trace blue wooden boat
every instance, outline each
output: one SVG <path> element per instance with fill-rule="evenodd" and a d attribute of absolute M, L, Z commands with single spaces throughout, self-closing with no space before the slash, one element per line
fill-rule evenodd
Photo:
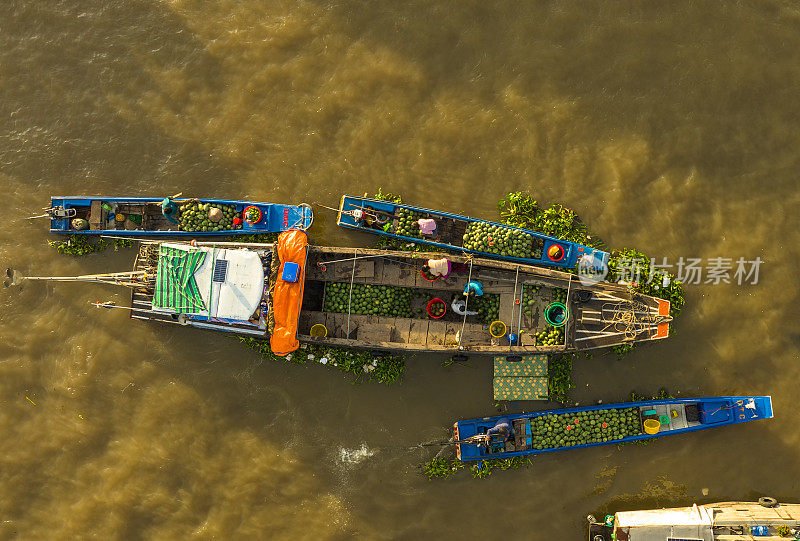
<path fill-rule="evenodd" d="M 464 461 L 532 455 L 602 445 L 623 443 L 692 432 L 773 417 L 771 396 L 728 396 L 655 400 L 544 411 L 461 421 L 453 424 L 458 458 Z M 501 419 L 513 424 L 512 436 L 505 441 L 502 436 L 488 433 Z"/>
<path fill-rule="evenodd" d="M 399 203 L 346 195 L 341 198 L 337 222 L 340 226 L 412 242 L 428 244 L 453 250 L 530 264 L 573 269 L 580 261 L 582 267 L 590 267 L 599 272 L 607 267 L 610 253 L 529 230 L 475 218 L 427 209 Z M 419 218 L 434 219 L 437 229 L 433 235 L 422 234 L 416 224 Z"/>
<path fill-rule="evenodd" d="M 171 222 L 162 211 L 163 198 L 82 196 L 74 197 L 55 196 L 51 198 L 51 203 L 44 217 L 50 217 L 50 232 L 90 235 L 187 237 L 253 234 L 281 232 L 290 229 L 308 229 L 313 221 L 313 210 L 307 204 L 291 205 L 218 199 L 202 199 L 176 198 L 173 202 L 177 205 L 176 216 L 178 223 Z M 188 220 L 195 212 L 206 212 L 212 208 L 221 208 L 224 217 L 220 225 L 216 224 L 205 227 L 201 222 Z M 260 218 L 251 222 L 243 219 L 243 211 L 249 207 L 257 207 Z M 75 228 L 76 220 L 83 220 L 84 229 Z M 193 214 L 188 213 L 194 208 Z"/>

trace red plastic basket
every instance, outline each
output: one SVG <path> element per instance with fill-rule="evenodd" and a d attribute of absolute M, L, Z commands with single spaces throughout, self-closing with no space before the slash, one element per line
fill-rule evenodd
<path fill-rule="evenodd" d="M 447 305 L 442 299 L 438 298 L 432 298 L 427 304 L 426 309 L 428 316 L 434 319 L 438 319 L 442 317 L 446 314 L 447 310 Z M 431 308 L 437 303 L 441 303 L 445 309 L 441 315 L 436 316 L 432 314 Z"/>
<path fill-rule="evenodd" d="M 262 219 L 263 215 L 261 209 L 256 206 L 252 205 L 245 208 L 242 213 L 243 218 L 247 223 L 254 224 L 258 223 Z M 251 209 L 255 209 L 258 213 L 257 219 L 253 221 L 247 218 L 248 214 Z"/>
<path fill-rule="evenodd" d="M 442 276 L 436 275 L 435 275 L 433 279 L 427 277 L 423 270 L 421 268 L 420 272 L 421 276 L 426 280 L 430 282 L 433 282 L 439 279 Z"/>

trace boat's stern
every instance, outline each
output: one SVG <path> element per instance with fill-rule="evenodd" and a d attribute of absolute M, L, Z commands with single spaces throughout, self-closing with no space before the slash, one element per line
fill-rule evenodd
<path fill-rule="evenodd" d="M 771 396 L 760 396 L 755 398 L 755 400 L 759 409 L 763 412 L 762 417 L 766 419 L 773 418 L 772 400 Z"/>
<path fill-rule="evenodd" d="M 566 268 L 573 268 L 579 267 L 580 272 L 586 276 L 596 278 L 598 282 L 604 280 L 608 273 L 608 265 L 610 257 L 610 253 L 597 249 L 575 243 L 560 241 L 551 241 L 549 240 L 545 242 L 543 257 L 548 264 L 562 266 Z M 565 252 L 563 259 L 554 259 L 550 253 L 550 248 L 555 245 L 559 245 Z"/>
<path fill-rule="evenodd" d="M 655 334 L 652 337 L 653 340 L 667 338 L 669 335 L 670 326 L 668 321 L 665 321 L 658 323 Z M 668 318 L 670 311 L 670 301 L 662 299 L 657 299 L 658 303 L 658 314 L 659 318 Z"/>
<path fill-rule="evenodd" d="M 459 429 L 457 421 L 453 426 L 454 432 L 454 441 L 458 442 L 460 440 L 459 435 Z M 461 460 L 461 445 L 460 443 L 456 443 L 456 456 L 458 460 Z"/>
<path fill-rule="evenodd" d="M 72 200 L 62 197 L 51 197 L 50 205 L 47 213 L 50 217 L 50 232 L 61 233 L 69 232 L 76 233 L 80 233 L 80 231 L 71 231 L 71 219 L 77 216 L 77 211 L 78 207 L 85 207 L 89 204 L 80 204 L 85 202 L 78 200 Z"/>
<path fill-rule="evenodd" d="M 397 206 L 390 202 L 344 195 L 341 199 L 337 217 L 337 225 L 350 228 L 359 229 L 363 229 L 365 223 L 373 224 L 369 229 L 373 232 L 384 233 L 379 224 L 385 223 L 386 219 L 395 213 Z M 364 220 L 359 220 L 355 215 L 364 216 Z"/>
<path fill-rule="evenodd" d="M 754 396 L 752 397 L 741 397 L 735 401 L 735 413 L 739 421 L 746 421 L 762 419 L 768 419 L 773 417 L 773 409 L 771 396 Z"/>

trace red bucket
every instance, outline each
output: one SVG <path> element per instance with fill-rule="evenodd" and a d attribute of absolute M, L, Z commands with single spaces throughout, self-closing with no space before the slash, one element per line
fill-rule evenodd
<path fill-rule="evenodd" d="M 242 215 L 245 221 L 251 224 L 256 224 L 262 219 L 263 215 L 261 210 L 259 207 L 251 205 L 247 207 L 243 210 Z M 248 218 L 249 214 L 253 211 L 257 211 L 257 217 L 252 220 Z"/>
<path fill-rule="evenodd" d="M 441 277 L 438 275 L 430 275 L 434 277 L 433 278 L 429 278 L 424 271 L 424 269 L 421 269 L 420 272 L 422 277 L 426 280 L 430 282 L 433 282 L 439 279 Z"/>
<path fill-rule="evenodd" d="M 442 317 L 446 314 L 447 309 L 446 308 L 446 303 L 442 299 L 438 298 L 432 298 L 427 304 L 426 309 L 428 316 L 434 319 L 438 319 Z M 440 314 L 434 315 L 432 308 L 439 303 L 442 306 L 443 310 Z"/>

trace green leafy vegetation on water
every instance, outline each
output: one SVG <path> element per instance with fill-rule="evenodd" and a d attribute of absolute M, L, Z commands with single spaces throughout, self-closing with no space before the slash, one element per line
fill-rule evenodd
<path fill-rule="evenodd" d="M 495 471 L 516 470 L 525 467 L 529 467 L 534 464 L 529 457 L 517 457 L 508 458 L 486 459 L 474 462 L 468 468 L 472 476 L 479 479 L 487 478 Z M 466 463 L 454 458 L 436 458 L 420 465 L 420 473 L 428 478 L 429 481 L 436 479 L 446 479 L 454 475 L 461 469 L 465 467 Z"/>
<path fill-rule="evenodd" d="M 130 239 L 115 239 L 111 242 L 105 239 L 96 236 L 84 235 L 69 235 L 65 241 L 48 241 L 48 245 L 55 248 L 59 253 L 77 256 L 84 256 L 92 253 L 104 251 L 111 246 L 116 250 L 123 248 L 128 248 L 134 246 L 134 241 Z"/>
<path fill-rule="evenodd" d="M 574 354 L 566 354 L 562 355 L 551 355 L 548 359 L 548 396 L 549 400 L 564 404 L 569 400 L 569 391 L 575 386 L 572 382 L 572 362 L 576 355 Z"/>
<path fill-rule="evenodd" d="M 115 238 L 110 241 L 97 235 L 82 235 L 75 234 L 67 236 L 66 240 L 48 241 L 48 245 L 54 248 L 61 254 L 66 254 L 74 256 L 84 256 L 92 253 L 101 252 L 112 246 L 115 250 L 133 247 L 137 241 L 133 239 Z M 242 235 L 231 236 L 230 241 L 246 243 L 274 243 L 277 239 L 278 233 Z"/>
<path fill-rule="evenodd" d="M 400 355 L 370 352 L 365 350 L 310 344 L 301 344 L 299 349 L 285 356 L 278 356 L 272 352 L 269 341 L 248 337 L 238 337 L 246 346 L 257 351 L 262 358 L 273 361 L 297 364 L 317 363 L 355 375 L 354 384 L 366 381 L 374 381 L 388 385 L 402 381 L 405 367 L 405 357 Z"/>
<path fill-rule="evenodd" d="M 552 205 L 548 208 L 541 208 L 531 195 L 523 192 L 511 192 L 499 201 L 498 206 L 502 220 L 508 225 L 528 229 L 551 236 L 596 248 L 603 248 L 606 244 L 597 236 L 592 234 L 586 225 L 582 222 L 574 211 L 559 204 Z"/>
<path fill-rule="evenodd" d="M 436 458 L 420 465 L 421 473 L 427 477 L 429 481 L 436 479 L 446 479 L 455 474 L 460 469 L 464 467 L 464 463 L 456 459 L 440 458 Z"/>
<path fill-rule="evenodd" d="M 279 233 L 258 233 L 260 234 L 237 235 L 231 236 L 230 240 L 234 242 L 249 243 L 264 243 L 268 244 L 277 242 L 278 237 Z"/>

